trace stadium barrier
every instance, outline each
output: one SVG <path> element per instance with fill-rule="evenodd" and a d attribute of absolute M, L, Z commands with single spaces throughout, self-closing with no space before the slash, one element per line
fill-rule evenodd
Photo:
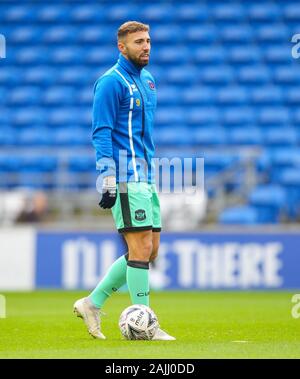
<path fill-rule="evenodd" d="M 291 232 L 271 233 L 246 233 L 205 232 L 201 233 L 162 233 L 159 258 L 150 271 L 151 288 L 159 290 L 212 290 L 293 289 L 300 288 L 300 255 L 298 249 L 300 245 L 300 234 Z M 117 233 L 73 232 L 36 230 L 32 228 L 8 229 L 2 228 L 0 232 L 1 245 L 0 260 L 0 290 L 29 290 L 46 288 L 59 289 L 90 289 L 94 287 L 114 260 L 127 250 L 123 241 Z"/>

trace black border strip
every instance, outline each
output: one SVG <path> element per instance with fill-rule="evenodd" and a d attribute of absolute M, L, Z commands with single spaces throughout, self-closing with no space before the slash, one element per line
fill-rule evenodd
<path fill-rule="evenodd" d="M 120 199 L 122 214 L 124 225 L 124 229 L 131 228 L 132 226 L 131 214 L 130 209 L 128 193 L 128 188 L 127 183 L 121 182 L 123 183 L 119 183 L 119 189 Z"/>
<path fill-rule="evenodd" d="M 159 227 L 155 227 L 157 228 L 152 228 L 152 231 L 155 232 L 161 232 L 161 229 L 163 228 Z"/>
<path fill-rule="evenodd" d="M 130 227 L 118 229 L 119 234 L 120 233 L 127 232 L 135 232 L 148 230 L 152 230 L 152 226 L 143 226 L 139 227 Z"/>

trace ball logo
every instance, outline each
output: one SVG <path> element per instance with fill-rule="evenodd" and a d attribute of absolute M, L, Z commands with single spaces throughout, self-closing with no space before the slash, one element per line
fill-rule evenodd
<path fill-rule="evenodd" d="M 155 90 L 155 85 L 152 81 L 148 81 L 148 84 L 151 90 Z"/>

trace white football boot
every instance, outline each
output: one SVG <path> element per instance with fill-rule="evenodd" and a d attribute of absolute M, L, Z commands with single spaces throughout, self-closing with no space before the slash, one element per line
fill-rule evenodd
<path fill-rule="evenodd" d="M 104 314 L 97 308 L 93 306 L 89 298 L 88 297 L 77 300 L 74 304 L 73 312 L 79 317 L 82 318 L 85 323 L 89 333 L 93 337 L 99 339 L 107 339 L 101 332 L 100 327 L 100 313 Z"/>
<path fill-rule="evenodd" d="M 157 341 L 159 340 L 166 341 L 176 340 L 176 338 L 168 334 L 162 330 L 163 329 L 158 328 L 152 340 Z"/>

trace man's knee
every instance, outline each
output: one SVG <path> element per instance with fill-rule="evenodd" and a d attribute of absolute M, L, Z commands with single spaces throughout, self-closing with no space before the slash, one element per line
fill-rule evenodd
<path fill-rule="evenodd" d="M 131 260 L 148 261 L 149 261 L 153 248 L 152 238 L 151 235 L 145 234 L 143 235 L 136 235 L 136 239 L 137 238 L 134 242 L 129 244 L 129 255 Z"/>
<path fill-rule="evenodd" d="M 152 262 L 157 258 L 158 254 L 158 249 L 153 249 L 150 257 L 149 261 Z"/>

